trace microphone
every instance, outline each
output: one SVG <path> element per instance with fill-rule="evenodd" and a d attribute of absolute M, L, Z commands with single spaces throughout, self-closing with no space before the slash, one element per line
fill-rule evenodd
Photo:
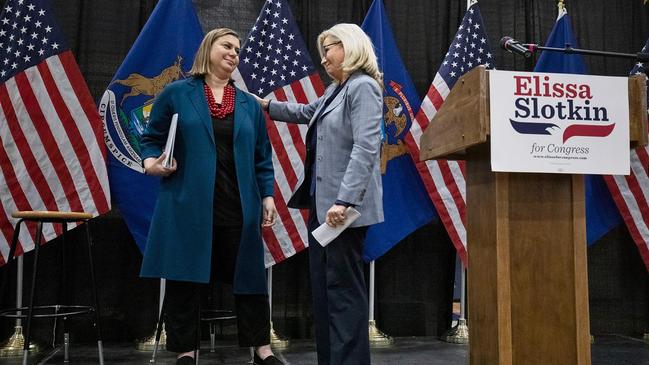
<path fill-rule="evenodd" d="M 521 43 L 508 36 L 504 36 L 500 41 L 500 47 L 505 50 L 511 53 L 524 56 L 526 58 L 531 57 L 532 52 L 528 49 L 524 47 Z"/>

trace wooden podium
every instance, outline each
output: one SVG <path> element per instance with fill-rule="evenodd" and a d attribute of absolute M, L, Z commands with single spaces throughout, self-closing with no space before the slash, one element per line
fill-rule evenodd
<path fill-rule="evenodd" d="M 571 364 L 591 364 L 586 242 L 584 185 L 582 175 L 492 172 L 490 162 L 489 129 L 489 72 L 481 65 L 459 79 L 439 111 L 422 136 L 420 153 L 422 160 L 445 158 L 466 159 L 468 268 L 468 310 L 470 338 L 470 364 L 556 365 Z M 630 123 L 632 144 L 647 145 L 647 114 L 645 77 L 629 77 Z"/>

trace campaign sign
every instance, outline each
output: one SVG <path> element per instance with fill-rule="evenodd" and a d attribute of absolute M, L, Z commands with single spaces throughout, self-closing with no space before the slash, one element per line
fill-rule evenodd
<path fill-rule="evenodd" d="M 492 171 L 628 175 L 630 167 L 629 156 L 629 124 L 628 79 L 624 77 L 612 77 L 566 74 L 490 71 L 491 161 Z"/>

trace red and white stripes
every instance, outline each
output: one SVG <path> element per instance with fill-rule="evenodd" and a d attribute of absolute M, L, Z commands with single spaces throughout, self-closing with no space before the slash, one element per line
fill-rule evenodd
<path fill-rule="evenodd" d="M 16 220 L 10 217 L 15 210 L 83 211 L 96 215 L 107 212 L 110 208 L 109 191 L 101 120 L 76 63 L 70 51 L 50 57 L 41 63 L 15 75 L 0 86 L 0 172 L 0 197 L 3 209 L 0 220 L 0 259 L 2 263 L 6 262 Z M 18 254 L 33 248 L 35 227 L 30 227 L 30 231 L 21 231 Z M 55 238 L 61 232 L 61 228 L 46 224 L 43 231 L 45 241 Z"/>
<path fill-rule="evenodd" d="M 431 160 L 423 162 L 419 161 L 420 139 L 424 131 L 441 106 L 450 91 L 443 79 L 438 73 L 430 87 L 413 122 L 409 132 L 405 139 L 406 143 L 430 197 L 463 263 L 467 265 L 466 213 L 466 197 L 465 166 L 464 161 L 438 160 Z"/>
<path fill-rule="evenodd" d="M 307 222 L 308 212 L 288 208 L 287 204 L 304 173 L 304 162 L 306 151 L 304 139 L 306 135 L 307 126 L 274 121 L 267 119 L 267 130 L 273 149 L 273 164 L 275 172 L 275 202 L 279 215 L 279 220 L 272 228 L 262 230 L 265 246 L 265 265 L 269 267 L 286 259 L 303 250 L 308 244 Z M 277 89 L 263 97 L 273 100 L 295 102 L 304 104 L 312 102 L 324 93 L 324 87 L 318 75 L 314 74 Z M 239 73 L 235 70 L 233 77 L 237 86 L 244 90 L 248 90 Z"/>
<path fill-rule="evenodd" d="M 649 196 L 649 150 L 647 146 L 642 146 L 631 151 L 630 161 L 631 165 L 631 174 L 627 176 L 618 175 L 610 176 L 604 176 L 606 183 L 632 237 L 637 246 L 643 261 L 649 271 Z"/>

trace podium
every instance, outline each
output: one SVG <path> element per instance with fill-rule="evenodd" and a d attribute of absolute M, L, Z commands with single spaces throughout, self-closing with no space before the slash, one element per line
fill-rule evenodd
<path fill-rule="evenodd" d="M 470 339 L 470 364 L 527 364 L 571 364 L 586 365 L 591 363 L 586 245 L 585 206 L 583 175 L 491 172 L 489 132 L 490 127 L 489 72 L 481 65 L 460 78 L 422 137 L 420 155 L 422 160 L 445 158 L 466 160 L 466 175 L 468 275 L 468 307 Z M 632 145 L 647 145 L 647 110 L 645 77 L 634 76 L 629 78 L 630 134 Z"/>

